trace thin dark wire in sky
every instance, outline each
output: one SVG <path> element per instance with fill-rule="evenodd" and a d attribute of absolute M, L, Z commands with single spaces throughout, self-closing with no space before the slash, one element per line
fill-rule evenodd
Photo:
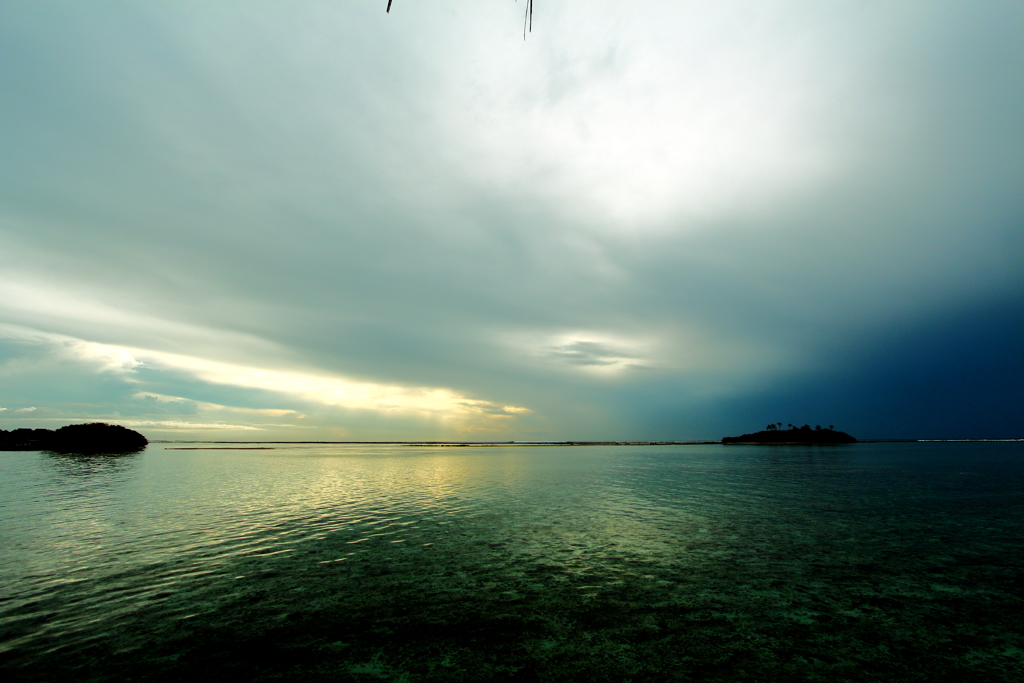
<path fill-rule="evenodd" d="M 527 30 L 532 33 L 532 16 L 533 4 L 532 0 L 527 0 L 526 14 L 524 18 L 524 41 L 526 37 Z M 390 13 L 390 10 L 393 0 L 388 0 L 386 11 L 386 13 Z"/>
<path fill-rule="evenodd" d="M 524 41 L 526 37 L 527 27 L 529 27 L 529 30 L 532 34 L 532 12 L 533 4 L 532 0 L 527 0 L 526 16 L 524 18 Z"/>

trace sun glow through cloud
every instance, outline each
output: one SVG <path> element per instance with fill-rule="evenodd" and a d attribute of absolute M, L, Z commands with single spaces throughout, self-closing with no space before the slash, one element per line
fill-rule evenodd
<path fill-rule="evenodd" d="M 460 158 L 473 183 L 489 178 L 494 185 L 519 187 L 547 198 L 563 210 L 597 228 L 612 227 L 664 231 L 666 219 L 704 219 L 745 212 L 827 184 L 843 165 L 841 154 L 811 121 L 830 93 L 820 88 L 823 70 L 837 67 L 822 59 L 824 37 L 806 33 L 797 41 L 786 41 L 774 22 L 744 24 L 742 29 L 710 35 L 696 27 L 728 21 L 735 9 L 701 2 L 659 7 L 660 21 L 653 27 L 648 13 L 625 8 L 598 11 L 586 4 L 555 9 L 556 26 L 573 28 L 568 40 L 601 35 L 601 39 L 548 47 L 510 63 L 485 58 L 475 64 L 468 79 L 443 82 L 447 89 L 437 105 L 459 100 L 467 106 L 437 119 L 448 123 L 444 134 L 458 146 Z"/>
<path fill-rule="evenodd" d="M 528 408 L 510 405 L 503 406 L 489 401 L 469 398 L 451 389 L 434 387 L 416 387 L 355 381 L 334 375 L 251 366 L 147 349 L 114 346 L 7 325 L 0 327 L 0 335 L 8 339 L 52 346 L 61 354 L 95 366 L 99 372 L 118 372 L 133 382 L 132 373 L 141 367 L 184 373 L 206 383 L 281 394 L 308 403 L 353 410 L 363 410 L 381 413 L 414 414 L 439 420 L 472 423 L 497 419 L 505 419 L 530 412 Z M 299 415 L 293 410 L 248 410 L 197 402 L 205 410 L 231 410 L 267 416 Z M 189 400 L 146 392 L 137 392 L 136 397 L 151 397 L 165 402 Z"/>

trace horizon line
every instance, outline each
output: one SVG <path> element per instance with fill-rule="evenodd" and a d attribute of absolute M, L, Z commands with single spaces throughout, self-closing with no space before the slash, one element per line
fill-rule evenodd
<path fill-rule="evenodd" d="M 211 443 L 234 444 L 286 444 L 389 445 L 495 445 L 510 446 L 556 446 L 579 445 L 693 445 L 720 444 L 722 440 L 650 440 L 616 441 L 605 440 L 597 441 L 570 440 L 532 441 L 488 441 L 434 440 L 356 441 L 298 441 L 268 440 L 250 441 L 149 439 L 150 443 Z M 904 438 L 902 439 L 858 439 L 855 443 L 914 443 L 937 442 L 1024 442 L 1024 438 L 939 439 L 931 438 Z M 850 445 L 848 444 L 817 444 L 809 443 L 805 445 Z M 761 445 L 783 445 L 770 443 Z"/>

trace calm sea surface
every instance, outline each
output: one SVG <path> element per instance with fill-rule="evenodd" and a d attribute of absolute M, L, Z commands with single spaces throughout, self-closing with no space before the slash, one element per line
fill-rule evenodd
<path fill-rule="evenodd" d="M 0 674 L 7 680 L 421 680 L 988 681 L 1024 681 L 1024 443 L 910 443 L 837 446 L 471 447 L 292 445 L 263 450 L 181 449 L 184 444 L 154 444 L 140 454 L 117 457 L 63 456 L 37 452 L 0 452 Z"/>

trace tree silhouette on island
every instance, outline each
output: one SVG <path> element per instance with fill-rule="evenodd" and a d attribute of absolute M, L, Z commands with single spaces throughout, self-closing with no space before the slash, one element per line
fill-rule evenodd
<path fill-rule="evenodd" d="M 0 430 L 0 450 L 13 451 L 40 450 L 71 454 L 121 454 L 142 451 L 148 444 L 147 438 L 136 431 L 117 425 L 98 422 L 85 424 L 75 424 L 62 427 L 56 430 L 23 428 L 10 431 Z"/>
<path fill-rule="evenodd" d="M 854 437 L 844 432 L 836 431 L 833 425 L 823 429 L 819 424 L 812 429 L 808 424 L 798 428 L 792 424 L 788 424 L 789 429 L 782 430 L 782 422 L 768 424 L 765 430 L 736 437 L 725 437 L 721 440 L 721 444 L 822 444 L 853 443 L 857 441 Z"/>

